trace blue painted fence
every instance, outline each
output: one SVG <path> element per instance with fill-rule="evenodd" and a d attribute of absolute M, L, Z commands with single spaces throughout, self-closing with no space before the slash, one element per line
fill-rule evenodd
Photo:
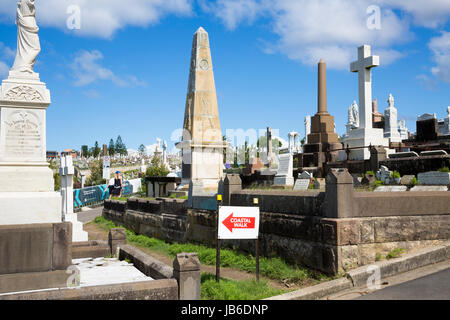
<path fill-rule="evenodd" d="M 77 208 L 102 202 L 104 200 L 109 198 L 109 189 L 107 188 L 107 184 L 103 184 L 105 185 L 100 185 L 82 188 L 83 189 L 74 189 L 74 208 Z M 139 192 L 137 190 L 133 190 L 137 188 L 127 180 L 123 182 L 124 189 L 122 195 L 128 195 Z"/>

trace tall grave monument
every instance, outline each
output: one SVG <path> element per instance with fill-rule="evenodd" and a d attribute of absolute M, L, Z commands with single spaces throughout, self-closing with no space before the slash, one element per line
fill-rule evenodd
<path fill-rule="evenodd" d="M 0 182 L 0 225 L 7 225 L 41 223 L 54 223 L 61 222 L 61 195 L 54 191 L 53 173 L 46 161 L 46 111 L 51 102 L 50 91 L 46 88 L 46 84 L 40 81 L 39 74 L 32 70 L 40 50 L 40 44 L 38 34 L 39 29 L 36 23 L 34 1 L 25 0 L 18 3 L 16 24 L 18 29 L 17 52 L 14 64 L 7 79 L 2 81 L 0 88 Z"/>
<path fill-rule="evenodd" d="M 218 192 L 218 184 L 223 176 L 223 150 L 226 146 L 222 138 L 213 70 L 208 34 L 201 26 L 194 35 L 191 60 L 189 81 L 184 120 L 183 141 L 175 145 L 182 150 L 182 183 L 179 190 L 188 190 L 189 183 L 190 205 L 195 205 L 191 200 L 195 197 L 199 199 L 205 198 L 207 203 Z"/>
<path fill-rule="evenodd" d="M 33 71 L 33 67 L 40 50 L 40 44 L 38 34 L 39 29 L 36 23 L 34 0 L 18 0 L 16 25 L 18 30 L 17 54 L 12 68 L 7 79 L 3 81 L 0 87 L 0 257 L 0 293 L 16 292 L 40 289 L 67 287 L 69 274 L 65 273 L 71 263 L 72 225 L 68 222 L 62 222 L 62 199 L 60 194 L 54 191 L 53 173 L 46 161 L 46 111 L 50 104 L 50 93 L 45 84 L 40 81 L 38 74 Z"/>
<path fill-rule="evenodd" d="M 359 127 L 350 131 L 344 141 L 344 147 L 355 148 L 350 151 L 349 160 L 366 160 L 370 158 L 370 153 L 368 145 L 389 147 L 389 143 L 388 139 L 384 138 L 384 134 L 383 129 L 373 128 L 372 117 L 372 91 L 371 68 L 379 66 L 379 56 L 371 56 L 371 47 L 368 45 L 364 45 L 358 48 L 358 60 L 352 63 L 350 67 L 351 72 L 358 72 L 359 86 Z"/>
<path fill-rule="evenodd" d="M 318 64 L 318 112 L 311 119 L 311 132 L 307 137 L 307 144 L 304 145 L 303 149 L 304 153 L 299 158 L 299 168 L 315 168 L 317 176 L 322 176 L 323 163 L 329 161 L 335 161 L 337 158 L 337 150 L 342 148 L 342 146 L 338 139 L 338 135 L 335 132 L 335 128 L 334 117 L 329 114 L 327 110 L 327 93 L 326 70 L 326 63 L 321 59 Z M 329 159 L 327 159 L 327 154 L 329 155 Z"/>

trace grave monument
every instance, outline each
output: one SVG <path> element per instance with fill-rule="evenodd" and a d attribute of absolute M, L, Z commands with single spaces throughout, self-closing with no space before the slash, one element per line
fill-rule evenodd
<path fill-rule="evenodd" d="M 401 139 L 400 134 L 398 128 L 398 116 L 397 118 L 398 113 L 397 110 L 394 105 L 394 97 L 390 93 L 387 103 L 388 101 L 388 106 L 385 111 L 385 124 L 384 137 L 388 139 L 389 139 L 390 142 L 401 142 Z"/>
<path fill-rule="evenodd" d="M 359 84 L 359 128 L 351 130 L 350 132 L 344 141 L 344 147 L 352 148 L 349 155 L 349 160 L 366 160 L 370 159 L 370 152 L 367 146 L 380 146 L 389 147 L 389 141 L 384 136 L 383 129 L 373 128 L 372 125 L 372 91 L 371 68 L 379 66 L 379 56 L 371 56 L 371 47 L 368 45 L 364 45 L 358 48 L 358 60 L 352 63 L 350 67 L 351 72 L 358 72 Z"/>
<path fill-rule="evenodd" d="M 326 70 L 326 63 L 321 59 L 318 64 L 318 112 L 311 118 L 311 132 L 307 137 L 308 143 L 303 146 L 303 153 L 299 158 L 299 168 L 316 168 L 319 177 L 325 175 L 322 171 L 323 163 L 337 160 L 337 156 L 338 150 L 342 148 L 342 144 L 338 141 L 338 136 L 335 132 L 335 128 L 334 117 L 329 114 L 327 110 L 327 93 Z"/>
<path fill-rule="evenodd" d="M 39 74 L 32 70 L 40 50 L 40 44 L 38 34 L 39 29 L 36 23 L 34 1 L 19 1 L 17 11 L 17 27 L 18 31 L 17 52 L 14 64 L 7 79 L 2 81 L 0 88 L 0 180 L 0 225 L 6 225 L 40 223 L 56 223 L 61 222 L 61 197 L 59 193 L 54 191 L 54 185 L 53 174 L 46 160 L 46 111 L 51 102 L 50 91 L 46 88 L 46 84 L 40 81 Z"/>
<path fill-rule="evenodd" d="M 189 81 L 185 112 L 182 142 L 176 144 L 177 148 L 182 149 L 182 183 L 179 190 L 189 190 L 190 196 L 190 206 L 195 205 L 192 201 L 192 197 L 203 198 L 213 198 L 218 191 L 218 184 L 223 176 L 223 150 L 226 146 L 222 139 L 214 77 L 208 34 L 201 26 L 194 35 L 191 60 Z M 187 186 L 191 184 L 192 188 Z"/>
<path fill-rule="evenodd" d="M 0 293 L 50 288 L 62 288 L 67 286 L 69 275 L 65 272 L 71 263 L 72 225 L 67 222 L 62 222 L 62 199 L 60 193 L 54 191 L 53 173 L 46 161 L 46 111 L 51 101 L 49 91 L 33 70 L 36 59 L 40 51 L 40 44 L 38 34 L 39 29 L 36 23 L 34 0 L 19 0 L 17 8 L 17 54 L 12 68 L 7 79 L 3 81 L 0 87 L 0 182 L 0 265 Z"/>

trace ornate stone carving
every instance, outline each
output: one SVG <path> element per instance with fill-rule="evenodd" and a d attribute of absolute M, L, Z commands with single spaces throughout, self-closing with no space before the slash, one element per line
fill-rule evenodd
<path fill-rule="evenodd" d="M 5 95 L 4 100 L 16 101 L 37 102 L 43 102 L 43 98 L 41 94 L 36 90 L 31 87 L 27 86 L 19 86 L 9 90 Z"/>

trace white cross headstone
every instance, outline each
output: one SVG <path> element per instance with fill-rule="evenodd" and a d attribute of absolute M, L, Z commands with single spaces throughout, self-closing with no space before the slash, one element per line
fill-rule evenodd
<path fill-rule="evenodd" d="M 362 128 L 372 128 L 372 91 L 371 72 L 371 68 L 379 66 L 380 64 L 379 56 L 371 56 L 371 47 L 368 45 L 364 45 L 358 48 L 358 60 L 352 63 L 351 64 L 351 72 L 358 72 L 359 86 L 359 106 L 360 110 L 359 117 L 359 126 Z"/>
<path fill-rule="evenodd" d="M 83 227 L 82 223 L 78 221 L 76 212 L 74 214 L 73 207 L 74 200 L 73 197 L 73 179 L 74 171 L 73 160 L 71 155 L 65 155 L 61 156 L 60 171 L 61 191 L 62 201 L 62 216 L 64 221 L 71 222 L 73 226 L 72 231 L 72 242 L 79 242 L 88 241 L 88 232 L 83 231 Z"/>
<path fill-rule="evenodd" d="M 378 146 L 389 147 L 389 140 L 384 137 L 383 129 L 373 128 L 372 121 L 372 95 L 371 68 L 379 66 L 379 56 L 371 56 L 371 47 L 368 45 L 364 45 L 358 48 L 358 60 L 352 63 L 350 67 L 351 72 L 358 72 L 359 104 L 359 127 L 352 130 L 344 137 L 344 148 L 348 146 L 350 149 L 349 160 L 368 160 L 370 156 L 369 146 Z M 388 155 L 393 152 L 389 148 L 387 151 Z"/>

